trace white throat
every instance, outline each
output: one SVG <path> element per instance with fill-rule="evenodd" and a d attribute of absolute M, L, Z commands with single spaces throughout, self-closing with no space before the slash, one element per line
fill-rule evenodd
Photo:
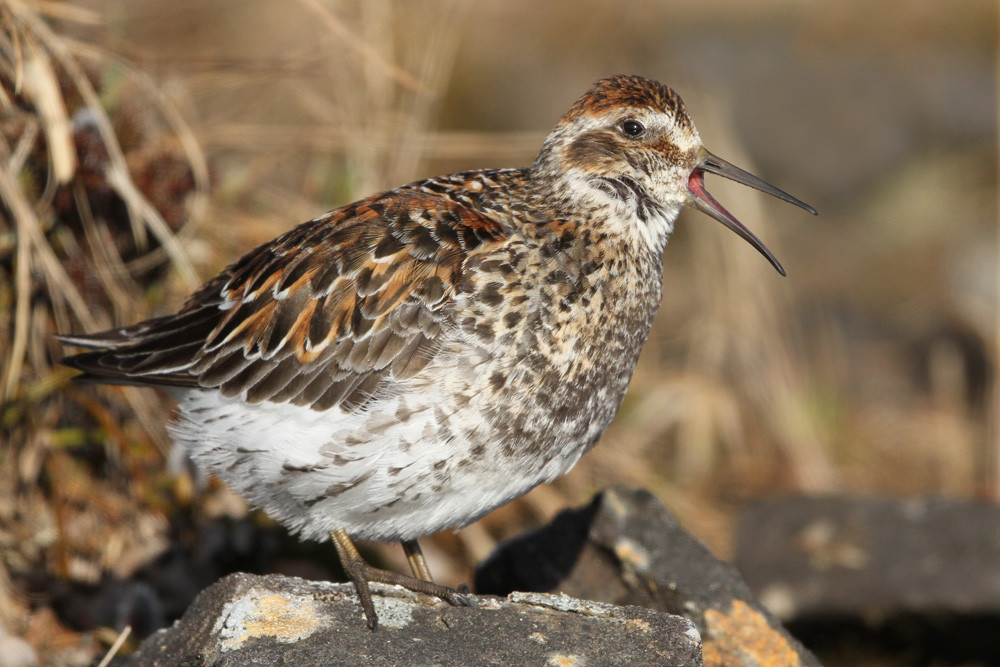
<path fill-rule="evenodd" d="M 636 180 L 629 177 L 611 180 L 570 172 L 563 177 L 563 184 L 575 201 L 607 218 L 603 224 L 607 232 L 626 239 L 633 245 L 647 249 L 657 254 L 662 254 L 682 205 L 678 202 L 663 203 L 655 199 L 642 189 Z"/>

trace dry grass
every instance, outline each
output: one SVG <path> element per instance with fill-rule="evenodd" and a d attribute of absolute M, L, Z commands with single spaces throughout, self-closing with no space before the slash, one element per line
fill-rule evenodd
<path fill-rule="evenodd" d="M 210 174 L 202 145 L 162 84 L 102 47 L 100 16 L 69 5 L 12 1 L 0 6 L 4 27 L 0 35 L 0 103 L 3 107 L 0 141 L 0 240 L 0 301 L 12 306 L 0 314 L 7 336 L 0 337 L 0 413 L 3 425 L 3 489 L 0 505 L 1 574 L 0 625 L 27 638 L 50 660 L 88 664 L 94 656 L 61 628 L 45 605 L 33 605 L 12 582 L 45 578 L 97 585 L 108 575 L 124 579 L 168 548 L 165 513 L 180 490 L 164 495 L 165 443 L 163 428 L 169 406 L 152 393 L 111 388 L 100 394 L 65 385 L 69 374 L 52 363 L 61 355 L 49 332 L 94 331 L 147 316 L 154 300 L 173 302 L 200 282 L 187 246 L 211 263 L 232 257 L 216 257 L 193 237 L 207 210 Z M 443 22 L 424 17 L 420 42 L 397 38 L 410 32 L 394 22 L 390 2 L 355 3 L 336 12 L 311 0 L 301 0 L 298 11 L 329 34 L 324 39 L 346 47 L 318 73 L 310 61 L 307 76 L 322 76 L 325 86 L 291 85 L 285 103 L 296 110 L 302 133 L 282 139 L 284 151 L 301 151 L 321 163 L 305 169 L 320 174 L 336 159 L 339 196 L 353 196 L 411 176 L 422 158 L 425 132 L 448 76 L 455 42 L 451 31 L 464 10 L 458 2 L 429 5 Z M 289 195 L 288 182 L 273 176 L 282 169 L 266 142 L 248 157 L 253 138 L 235 143 L 250 170 L 236 173 L 238 191 L 255 191 L 258 201 L 306 211 L 305 197 Z M 254 83 L 221 68 L 189 77 L 190 92 L 196 95 L 200 85 L 244 95 Z M 314 145 L 320 127 L 340 129 L 335 147 Z M 245 127 L 250 137 L 279 134 L 265 121 Z M 94 444 L 102 450 L 97 465 L 76 457 Z"/>
<path fill-rule="evenodd" d="M 0 538 L 4 586 L 0 590 L 0 622 L 11 632 L 30 637 L 48 659 L 89 662 L 91 654 L 58 625 L 50 611 L 25 599 L 23 588 L 6 585 L 10 580 L 43 575 L 71 581 L 99 581 L 105 571 L 127 575 L 164 547 L 162 518 L 134 499 L 129 484 L 107 479 L 100 470 L 74 458 L 69 448 L 92 442 L 95 427 L 104 430 L 103 458 L 121 461 L 120 447 L 129 442 L 159 443 L 165 409 L 153 396 L 133 391 L 109 391 L 101 401 L 79 390 L 62 390 L 70 373 L 52 364 L 60 354 L 49 334 L 55 331 L 93 331 L 148 311 L 147 281 L 162 275 L 167 265 L 185 288 L 196 285 L 196 272 L 181 243 L 206 207 L 209 187 L 207 163 L 185 120 L 147 75 L 117 60 L 101 48 L 52 30 L 52 22 L 88 27 L 99 17 L 70 5 L 13 1 L 1 5 L 0 75 L 0 302 L 10 307 L 0 310 L 0 428 L 3 462 L 0 487 Z M 122 425 L 121 414 L 131 414 L 141 427 Z M 115 91 L 99 75 L 114 71 Z M 178 190 L 154 190 L 167 182 Z"/>

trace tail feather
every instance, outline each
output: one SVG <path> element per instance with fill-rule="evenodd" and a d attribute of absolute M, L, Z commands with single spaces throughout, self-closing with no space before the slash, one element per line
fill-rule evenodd
<path fill-rule="evenodd" d="M 116 354 L 111 350 L 98 350 L 74 355 L 64 358 L 59 362 L 68 367 L 81 371 L 82 374 L 71 378 L 77 382 L 84 382 L 121 385 L 146 386 L 178 386 L 195 387 L 199 386 L 195 377 L 184 373 L 136 374 L 128 369 L 122 367 Z"/>
<path fill-rule="evenodd" d="M 56 339 L 65 344 L 80 347 L 90 351 L 66 357 L 59 363 L 84 372 L 73 380 L 125 385 L 199 386 L 196 378 L 185 371 L 195 358 L 206 334 L 214 325 L 211 312 L 195 310 L 179 315 L 153 319 L 130 326 L 84 335 L 54 335 Z"/>

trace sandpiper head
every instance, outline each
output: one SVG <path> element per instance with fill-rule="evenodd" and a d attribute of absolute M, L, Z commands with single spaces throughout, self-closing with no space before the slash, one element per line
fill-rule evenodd
<path fill-rule="evenodd" d="M 770 184 L 706 151 L 680 96 L 670 88 L 658 82 L 632 75 L 617 75 L 600 80 L 571 107 L 547 138 L 533 168 L 536 174 L 553 179 L 576 196 L 592 202 L 609 204 L 629 211 L 627 219 L 640 226 L 639 234 L 661 249 L 680 209 L 685 205 L 692 205 L 724 224 L 760 251 L 783 276 L 785 271 L 766 246 L 708 193 L 704 185 L 704 173 L 714 173 L 757 189 L 799 206 L 815 214 L 813 208 Z"/>

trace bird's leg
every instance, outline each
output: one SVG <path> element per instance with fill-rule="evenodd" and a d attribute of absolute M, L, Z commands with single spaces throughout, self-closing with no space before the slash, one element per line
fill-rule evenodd
<path fill-rule="evenodd" d="M 430 571 L 417 540 L 402 540 L 401 543 L 414 576 L 425 581 L 433 581 Z M 464 596 L 469 596 L 471 592 L 470 588 L 467 583 L 463 583 L 457 588 L 458 592 Z M 469 600 L 475 599 L 470 597 Z M 466 603 L 468 607 L 468 600 Z"/>
<path fill-rule="evenodd" d="M 432 577 L 421 549 L 417 540 L 402 540 L 401 543 L 405 553 L 412 572 L 416 578 L 428 581 L 433 581 Z"/>
<path fill-rule="evenodd" d="M 475 599 L 454 589 L 428 581 L 371 566 L 361 556 L 347 534 L 343 529 L 335 529 L 330 534 L 342 565 L 348 577 L 354 585 L 369 626 L 373 631 L 377 629 L 378 622 L 368 582 L 376 582 L 397 585 L 412 591 L 440 598 L 455 606 L 471 606 L 475 604 Z M 421 566 L 426 573 L 426 562 Z"/>

